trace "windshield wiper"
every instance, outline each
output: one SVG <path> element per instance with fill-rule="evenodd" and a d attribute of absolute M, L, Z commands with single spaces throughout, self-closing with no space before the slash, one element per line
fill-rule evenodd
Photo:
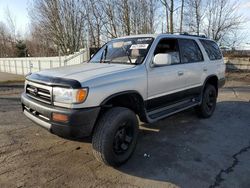
<path fill-rule="evenodd" d="M 131 60 L 130 56 L 128 52 L 124 47 L 123 45 L 122 47 L 123 51 L 124 51 L 128 58 L 130 62 L 130 64 L 133 64 Z"/>

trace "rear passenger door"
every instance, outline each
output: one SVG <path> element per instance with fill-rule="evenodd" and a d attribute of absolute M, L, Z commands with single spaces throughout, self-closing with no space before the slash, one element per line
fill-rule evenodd
<path fill-rule="evenodd" d="M 179 39 L 179 45 L 181 57 L 181 61 L 182 63 L 185 67 L 186 73 L 185 71 L 186 77 L 186 84 L 185 88 L 191 90 L 194 95 L 199 94 L 201 88 L 203 84 L 202 81 L 204 76 L 205 78 L 207 73 L 207 69 L 206 66 L 202 52 L 199 46 L 196 41 L 197 40 L 191 39 Z"/>

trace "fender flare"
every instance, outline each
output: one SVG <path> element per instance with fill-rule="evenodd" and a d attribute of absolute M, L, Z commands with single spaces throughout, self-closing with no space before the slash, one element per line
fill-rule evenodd
<path fill-rule="evenodd" d="M 106 103 L 113 98 L 115 98 L 115 97 L 127 94 L 134 94 L 138 95 L 143 102 L 144 104 L 145 106 L 145 104 L 144 100 L 142 96 L 138 91 L 134 90 L 126 90 L 128 91 L 124 91 L 113 94 L 103 100 L 100 105 L 101 106 L 105 105 L 105 103 Z"/>
<path fill-rule="evenodd" d="M 202 96 L 204 91 L 204 90 L 208 80 L 212 77 L 216 77 L 217 79 L 217 89 L 216 87 L 217 94 L 218 96 L 218 82 L 219 80 L 217 75 L 215 74 L 211 74 L 213 75 L 209 75 L 205 80 L 202 87 Z"/>

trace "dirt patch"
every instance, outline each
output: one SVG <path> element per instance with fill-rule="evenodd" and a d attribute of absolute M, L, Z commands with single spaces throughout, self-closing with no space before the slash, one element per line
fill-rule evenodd
<path fill-rule="evenodd" d="M 226 80 L 229 81 L 237 81 L 246 82 L 250 84 L 250 72 L 227 72 L 226 75 Z"/>
<path fill-rule="evenodd" d="M 3 83 L 11 83 L 24 82 L 25 79 L 23 75 L 19 75 L 13 74 L 8 73 L 0 72 L 0 81 L 1 85 Z"/>
<path fill-rule="evenodd" d="M 240 71 L 236 72 L 236 71 L 234 72 L 227 72 L 226 75 L 226 85 L 224 86 L 241 86 L 250 85 L 250 72 L 238 72 Z"/>

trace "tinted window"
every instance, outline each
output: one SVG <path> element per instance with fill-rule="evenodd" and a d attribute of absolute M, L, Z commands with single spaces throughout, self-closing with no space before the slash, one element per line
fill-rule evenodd
<path fill-rule="evenodd" d="M 222 58 L 222 55 L 218 46 L 215 42 L 207 40 L 200 40 L 200 41 L 202 44 L 210 60 L 217 60 Z"/>
<path fill-rule="evenodd" d="M 167 38 L 169 39 L 164 39 L 160 40 L 160 41 L 157 46 L 155 50 L 154 55 L 161 53 L 167 53 L 171 55 L 172 57 L 172 64 L 175 64 L 180 63 L 180 58 L 177 39 L 171 39 Z"/>
<path fill-rule="evenodd" d="M 181 53 L 181 59 L 182 63 L 190 63 L 203 61 L 203 57 L 200 49 L 199 48 L 199 47 L 195 41 L 190 39 L 179 39 L 179 46 Z"/>

